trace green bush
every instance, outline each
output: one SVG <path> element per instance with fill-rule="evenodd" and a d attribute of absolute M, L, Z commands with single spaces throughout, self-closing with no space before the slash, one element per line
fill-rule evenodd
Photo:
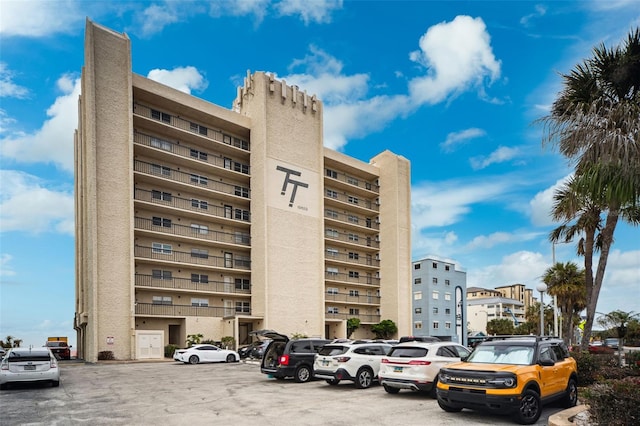
<path fill-rule="evenodd" d="M 602 383 L 594 384 L 584 391 L 585 402 L 590 406 L 590 414 L 591 418 L 596 424 L 612 426 L 616 426 L 640 424 L 640 377 L 633 376 L 618 380 L 608 380 Z"/>
<path fill-rule="evenodd" d="M 175 350 L 179 348 L 179 346 L 174 344 L 169 344 L 164 347 L 164 356 L 167 358 L 172 358 L 175 351 Z"/>
<path fill-rule="evenodd" d="M 234 337 L 230 336 L 223 336 L 221 339 L 221 345 L 223 348 L 230 349 L 234 349 L 235 347 L 235 341 Z"/>
<path fill-rule="evenodd" d="M 631 351 L 627 353 L 626 352 L 625 357 L 626 363 L 629 367 L 633 369 L 638 370 L 640 369 L 640 351 Z"/>
<path fill-rule="evenodd" d="M 113 360 L 115 359 L 114 355 L 112 351 L 100 351 L 98 354 L 98 360 Z"/>
<path fill-rule="evenodd" d="M 578 379 L 578 386 L 587 386 L 592 384 L 603 378 L 603 372 L 600 370 L 610 367 L 615 367 L 617 364 L 617 360 L 615 356 L 608 354 L 592 354 L 587 351 L 572 351 L 571 356 L 577 361 Z"/>

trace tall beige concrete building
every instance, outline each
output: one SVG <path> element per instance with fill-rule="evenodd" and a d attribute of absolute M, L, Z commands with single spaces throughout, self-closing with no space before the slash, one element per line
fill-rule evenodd
<path fill-rule="evenodd" d="M 202 334 L 204 339 L 218 340 L 231 335 L 238 344 L 248 341 L 250 331 L 269 328 L 282 333 L 333 338 L 346 336 L 346 320 L 355 317 L 362 321 L 355 337 L 373 337 L 370 327 L 384 319 L 393 319 L 402 334 L 411 331 L 410 166 L 409 161 L 386 150 L 366 163 L 323 147 L 323 104 L 318 98 L 262 72 L 248 73 L 229 110 L 132 73 L 130 41 L 128 37 L 87 20 L 78 128 L 75 134 L 76 178 L 76 331 L 79 357 L 95 362 L 100 351 L 111 351 L 118 360 L 162 357 L 165 344 L 185 345 L 188 334 Z"/>

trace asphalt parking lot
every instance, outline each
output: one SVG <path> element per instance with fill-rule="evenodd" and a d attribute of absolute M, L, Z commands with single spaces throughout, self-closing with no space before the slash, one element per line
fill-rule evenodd
<path fill-rule="evenodd" d="M 258 364 L 250 363 L 185 365 L 173 361 L 87 364 L 76 361 L 61 361 L 61 387 L 53 388 L 48 384 L 20 384 L 0 393 L 0 424 L 5 425 L 188 425 L 236 424 L 269 425 L 498 425 L 514 425 L 509 417 L 464 410 L 459 413 L 447 413 L 441 410 L 436 401 L 425 395 L 404 391 L 396 395 L 389 395 L 378 385 L 362 390 L 356 389 L 348 381 L 332 387 L 322 381 L 296 383 L 290 380 L 278 381 L 260 373 Z M 559 406 L 546 407 L 537 425 L 546 425 L 549 416 L 561 410 Z"/>

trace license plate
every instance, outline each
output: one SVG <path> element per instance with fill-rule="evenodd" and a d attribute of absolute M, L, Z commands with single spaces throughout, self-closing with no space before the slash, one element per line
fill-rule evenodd
<path fill-rule="evenodd" d="M 401 373 L 403 371 L 403 367 L 394 367 L 393 370 L 393 372 Z"/>
<path fill-rule="evenodd" d="M 330 365 L 330 361 L 324 360 L 322 362 L 322 366 L 328 366 Z"/>
<path fill-rule="evenodd" d="M 36 366 L 34 365 L 25 365 L 24 368 L 24 370 L 36 370 Z"/>

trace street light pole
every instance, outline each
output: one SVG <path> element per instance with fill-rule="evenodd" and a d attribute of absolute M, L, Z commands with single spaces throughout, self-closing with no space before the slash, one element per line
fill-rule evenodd
<path fill-rule="evenodd" d="M 543 283 L 539 283 L 536 288 L 540 293 L 540 336 L 544 336 L 544 310 L 543 295 L 544 293 L 547 289 L 547 285 Z"/>
<path fill-rule="evenodd" d="M 558 310 L 557 295 L 553 295 L 553 302 L 554 310 L 553 308 L 554 318 L 554 336 L 558 336 L 563 337 L 559 334 L 558 325 Z M 556 263 L 555 250 L 555 242 L 552 242 L 552 267 L 555 267 Z"/>

